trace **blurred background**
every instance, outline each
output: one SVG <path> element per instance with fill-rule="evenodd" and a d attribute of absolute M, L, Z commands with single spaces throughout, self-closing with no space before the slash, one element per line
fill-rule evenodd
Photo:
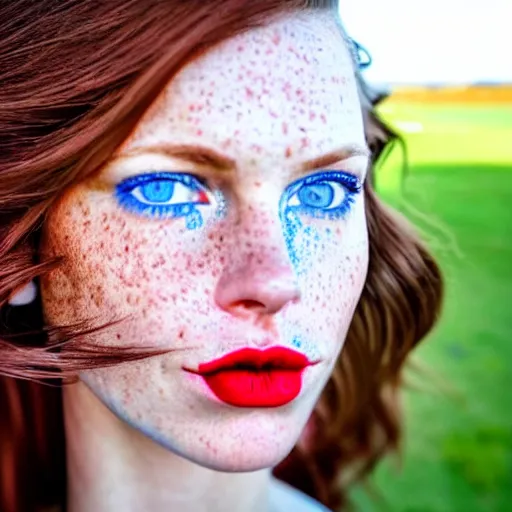
<path fill-rule="evenodd" d="M 406 436 L 402 460 L 389 459 L 382 463 L 368 485 L 353 492 L 357 509 L 366 512 L 512 512 L 512 58 L 511 0 L 431 0 L 427 3 L 413 0 L 341 0 L 341 14 L 350 35 L 369 50 L 374 62 L 364 74 L 369 83 L 391 95 L 379 106 L 380 113 L 405 138 L 407 154 L 397 145 L 377 173 L 378 192 L 414 222 L 437 255 L 445 273 L 447 290 L 444 314 L 436 330 L 415 353 L 405 398 Z"/>

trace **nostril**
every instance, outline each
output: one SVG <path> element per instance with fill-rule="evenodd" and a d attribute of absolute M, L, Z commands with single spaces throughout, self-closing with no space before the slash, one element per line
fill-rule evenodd
<path fill-rule="evenodd" d="M 240 300 L 233 303 L 232 306 L 233 309 L 243 309 L 251 311 L 259 311 L 265 309 L 265 305 L 261 302 L 255 300 L 247 299 L 243 299 L 245 300 Z"/>

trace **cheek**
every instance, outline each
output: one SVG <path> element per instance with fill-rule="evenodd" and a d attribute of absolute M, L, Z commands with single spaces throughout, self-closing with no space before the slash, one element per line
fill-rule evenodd
<path fill-rule="evenodd" d="M 366 280 L 368 265 L 368 237 L 364 209 L 361 203 L 347 221 L 331 222 L 328 228 L 317 229 L 306 245 L 305 254 L 301 260 L 302 271 L 300 275 L 303 294 L 309 313 L 310 322 L 314 327 L 313 332 L 337 339 L 343 338 L 350 324 L 356 306 L 359 300 Z"/>
<path fill-rule="evenodd" d="M 186 229 L 182 218 L 174 222 L 160 223 L 133 218 L 120 211 L 107 199 L 87 197 L 87 204 L 76 194 L 66 197 L 50 214 L 44 232 L 42 250 L 43 254 L 64 256 L 64 264 L 42 281 L 43 304 L 49 322 L 58 323 L 96 318 L 102 321 L 137 313 L 138 318 L 149 318 L 154 329 L 169 321 L 169 312 L 178 309 L 186 315 L 188 311 L 203 312 L 210 309 L 213 284 L 220 271 L 218 259 L 213 259 L 214 249 L 219 243 L 218 239 L 209 239 L 203 230 L 193 231 Z"/>

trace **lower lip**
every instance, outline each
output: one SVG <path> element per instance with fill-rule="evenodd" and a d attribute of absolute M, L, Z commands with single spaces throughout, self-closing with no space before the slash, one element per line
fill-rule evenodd
<path fill-rule="evenodd" d="M 277 368 L 276 369 L 262 370 L 229 369 L 202 376 L 208 386 L 218 399 L 230 405 L 241 407 L 277 407 L 287 404 L 296 398 L 301 391 L 303 370 L 289 370 Z"/>

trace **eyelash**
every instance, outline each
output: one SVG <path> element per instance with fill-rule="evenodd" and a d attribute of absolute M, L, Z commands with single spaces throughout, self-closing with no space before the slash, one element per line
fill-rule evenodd
<path fill-rule="evenodd" d="M 203 184 L 196 176 L 182 173 L 156 172 L 154 173 L 143 174 L 128 178 L 116 186 L 115 196 L 120 206 L 131 212 L 145 217 L 165 219 L 186 217 L 188 229 L 195 229 L 202 226 L 203 222 L 202 216 L 197 206 L 202 205 L 206 206 L 212 203 Z M 144 193 L 142 187 L 150 185 L 156 188 L 160 184 L 165 184 L 169 188 L 170 196 L 166 203 L 175 198 L 177 188 L 181 186 L 183 190 L 178 189 L 181 194 L 189 195 L 190 199 L 174 204 L 164 204 L 164 201 L 152 201 L 146 197 L 146 202 L 142 201 Z M 158 188 L 152 191 L 158 194 Z"/>
<path fill-rule="evenodd" d="M 206 185 L 194 175 L 182 173 L 156 172 L 130 177 L 116 186 L 115 196 L 120 206 L 133 213 L 150 218 L 185 218 L 189 229 L 195 229 L 203 224 L 201 212 L 196 207 L 201 205 L 206 206 L 211 204 Z M 314 174 L 296 181 L 289 186 L 283 195 L 282 204 L 282 209 L 287 212 L 309 215 L 315 218 L 342 219 L 349 213 L 356 196 L 361 190 L 361 183 L 355 176 L 346 172 L 334 171 L 327 171 Z M 162 201 L 152 201 L 145 197 L 142 187 L 149 185 L 153 186 L 153 193 L 162 193 L 157 184 L 165 184 L 169 189 L 170 197 L 167 202 L 175 198 L 176 190 L 189 197 L 184 201 L 174 204 L 166 204 Z M 314 186 L 318 187 L 316 191 L 312 190 L 314 200 L 318 198 L 322 201 L 326 193 L 330 196 L 330 204 L 338 196 L 343 193 L 341 204 L 335 207 L 301 204 L 300 194 L 308 188 Z M 290 204 L 297 195 L 298 204 Z M 332 184 L 340 185 L 338 191 Z M 144 203 L 141 199 L 148 201 Z"/>
<path fill-rule="evenodd" d="M 329 186 L 329 192 L 334 195 L 332 184 L 335 183 L 341 187 L 338 193 L 344 193 L 343 200 L 338 207 L 327 207 L 311 206 L 303 204 L 293 205 L 286 204 L 285 207 L 288 212 L 292 211 L 301 214 L 309 215 L 315 218 L 327 218 L 331 220 L 342 219 L 346 217 L 355 201 L 356 195 L 361 192 L 362 187 L 359 179 L 350 173 L 337 171 L 329 171 L 327 172 L 320 172 L 297 181 L 289 187 L 284 199 L 289 203 L 291 198 L 295 195 L 299 195 L 306 187 L 317 186 Z"/>

